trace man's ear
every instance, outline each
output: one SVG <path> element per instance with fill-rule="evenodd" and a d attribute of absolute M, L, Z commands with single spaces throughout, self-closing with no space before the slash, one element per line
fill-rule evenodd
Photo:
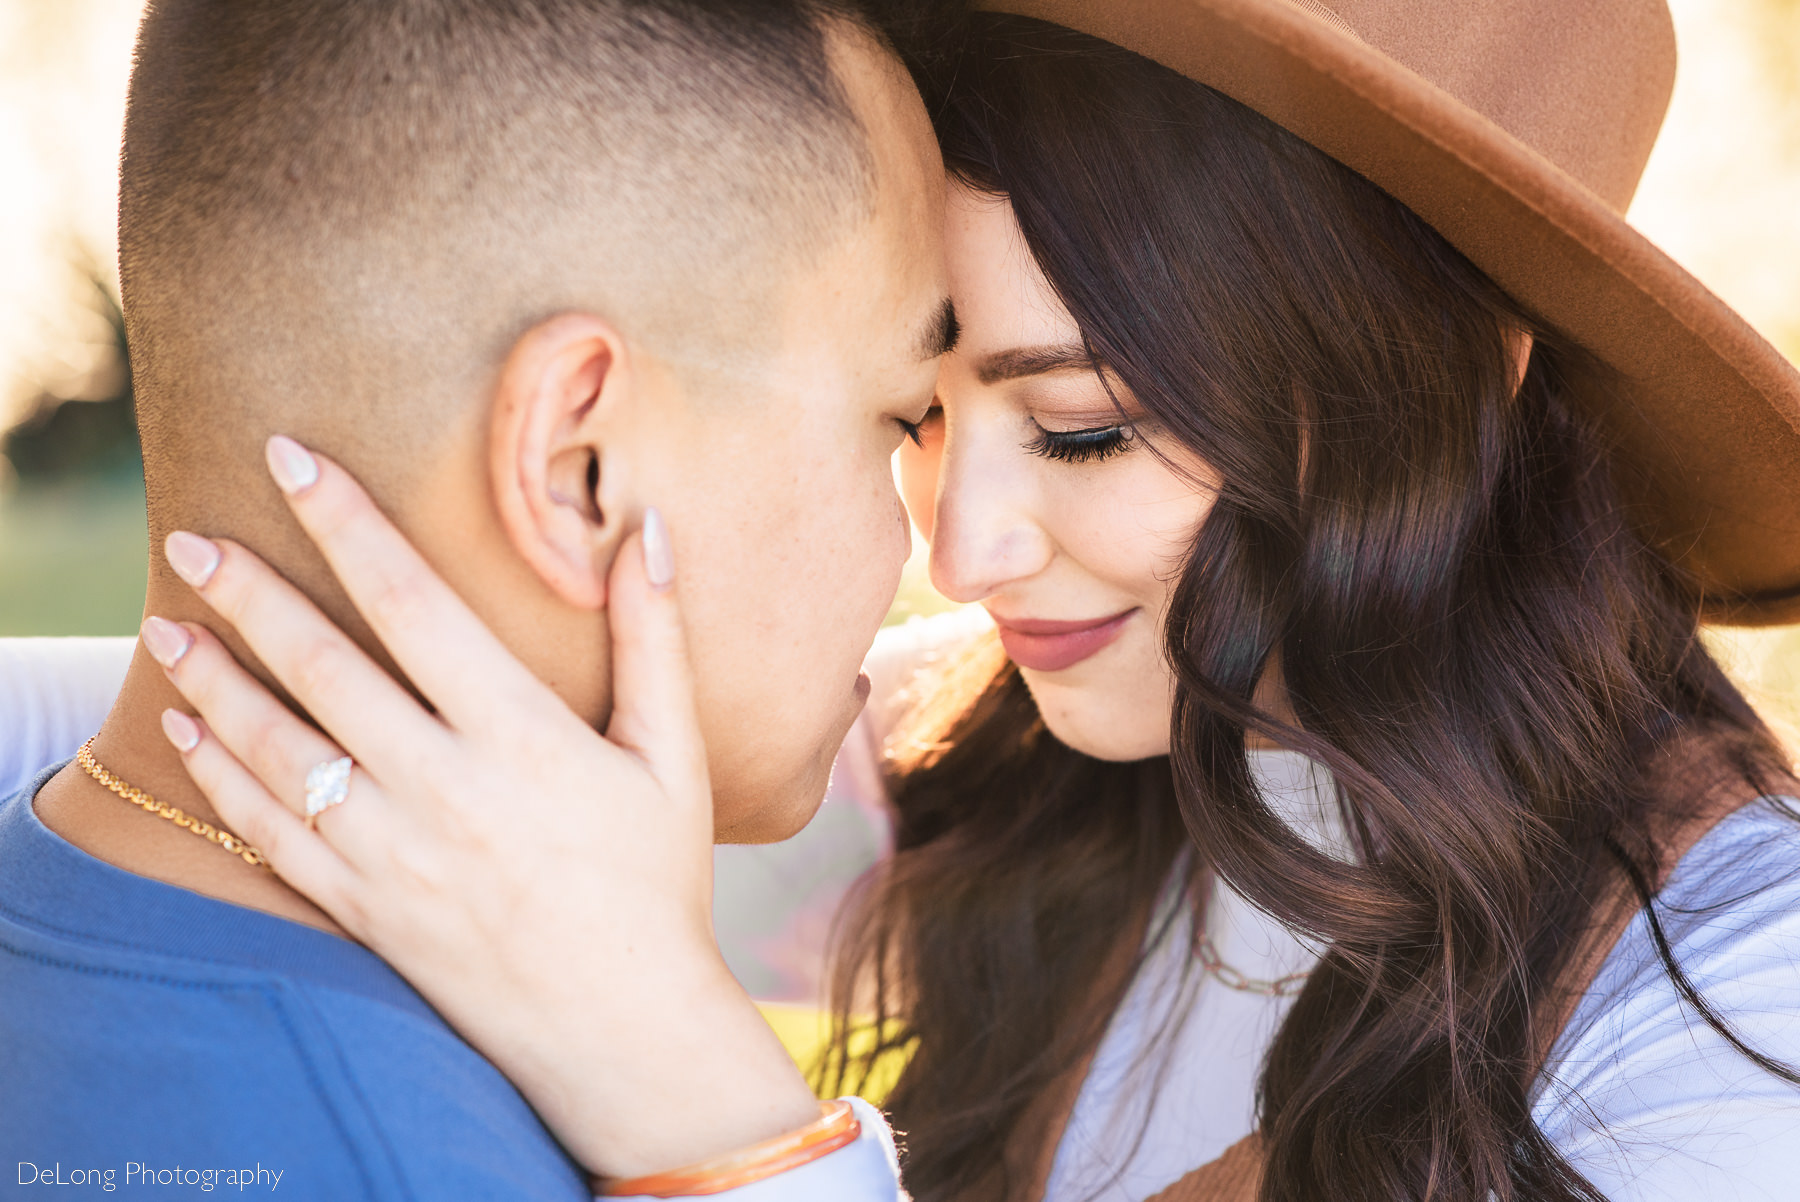
<path fill-rule="evenodd" d="M 502 525 L 520 555 L 561 599 L 580 609 L 598 610 L 606 604 L 606 575 L 623 536 L 618 451 L 607 438 L 636 385 L 629 346 L 617 330 L 596 316 L 578 313 L 554 316 L 528 331 L 514 345 L 502 369 L 494 399 L 489 432 L 489 476 Z"/>

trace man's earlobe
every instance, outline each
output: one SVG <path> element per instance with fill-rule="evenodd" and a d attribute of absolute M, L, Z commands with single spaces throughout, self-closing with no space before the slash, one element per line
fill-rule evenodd
<path fill-rule="evenodd" d="M 596 610 L 605 606 L 607 573 L 623 534 L 617 516 L 624 507 L 617 497 L 621 464 L 609 462 L 611 419 L 633 384 L 629 347 L 616 330 L 600 318 L 586 314 L 562 314 L 533 327 L 513 345 L 499 378 L 490 422 L 489 475 L 502 525 L 520 556 L 555 593 L 572 606 Z"/>

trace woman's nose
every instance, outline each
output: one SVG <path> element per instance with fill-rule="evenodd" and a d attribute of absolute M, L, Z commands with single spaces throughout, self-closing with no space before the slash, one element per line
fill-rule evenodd
<path fill-rule="evenodd" d="M 1008 584 L 1042 573 L 1054 557 L 1054 543 L 1032 515 L 1033 488 L 1027 472 L 1017 472 L 1007 460 L 1020 456 L 1018 448 L 990 448 L 999 454 L 984 454 L 967 440 L 952 439 L 941 463 L 931 542 L 930 573 L 933 586 L 951 601 L 972 604 L 995 594 Z"/>

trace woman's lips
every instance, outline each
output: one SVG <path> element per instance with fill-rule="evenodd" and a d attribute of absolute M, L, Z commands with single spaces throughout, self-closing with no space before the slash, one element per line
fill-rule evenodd
<path fill-rule="evenodd" d="M 995 618 L 1001 641 L 1008 656 L 1022 668 L 1046 672 L 1061 671 L 1087 659 L 1115 641 L 1128 620 L 1139 611 L 1135 608 L 1110 617 L 1080 621 L 1059 621 Z"/>

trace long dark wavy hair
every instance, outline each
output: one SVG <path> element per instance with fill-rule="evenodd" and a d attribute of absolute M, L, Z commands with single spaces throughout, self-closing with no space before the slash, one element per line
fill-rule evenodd
<path fill-rule="evenodd" d="M 1592 1199 L 1599 1197 L 1535 1128 L 1529 1103 L 1585 934 L 1599 928 L 1623 881 L 1646 906 L 1667 865 L 1660 836 L 1719 788 L 1748 799 L 1785 772 L 1783 751 L 1701 645 L 1694 587 L 1637 533 L 1613 478 L 1603 424 L 1607 373 L 1507 295 L 1403 205 L 1345 167 L 1224 96 L 1119 48 L 1022 17 L 978 16 L 927 73 L 927 91 L 951 171 L 969 186 L 1010 199 L 1030 249 L 1102 364 L 1172 438 L 1215 467 L 1224 484 L 1177 583 L 1165 644 L 1179 684 L 1168 759 L 1107 765 L 1049 737 L 1015 671 L 975 662 L 936 693 L 921 753 L 897 768 L 897 849 L 843 929 L 837 983 L 836 1083 L 846 1087 L 883 1051 L 912 1052 L 889 1104 L 905 1140 L 908 1188 L 922 1201 L 1020 1198 L 1032 1179 L 1026 1151 L 1054 1136 L 1048 1090 L 1092 1051 L 1119 996 L 1094 991 L 1181 864 L 1198 907 L 1210 871 L 1284 922 L 1330 945 L 1269 1049 L 1258 1096 L 1267 1201 Z M 1359 857 L 1347 863 L 1316 852 L 1269 811 L 1251 781 L 1245 738 L 1254 731 L 1329 768 Z M 1278 673 L 1296 721 L 1282 723 L 1252 700 L 1268 674 Z M 1706 1017 L 1730 1034 L 1689 986 L 1653 924 L 1667 969 Z M 880 1021 L 874 1046 L 850 1038 L 853 1012 Z M 1534 339 L 1521 386 L 1516 350 Z"/>

